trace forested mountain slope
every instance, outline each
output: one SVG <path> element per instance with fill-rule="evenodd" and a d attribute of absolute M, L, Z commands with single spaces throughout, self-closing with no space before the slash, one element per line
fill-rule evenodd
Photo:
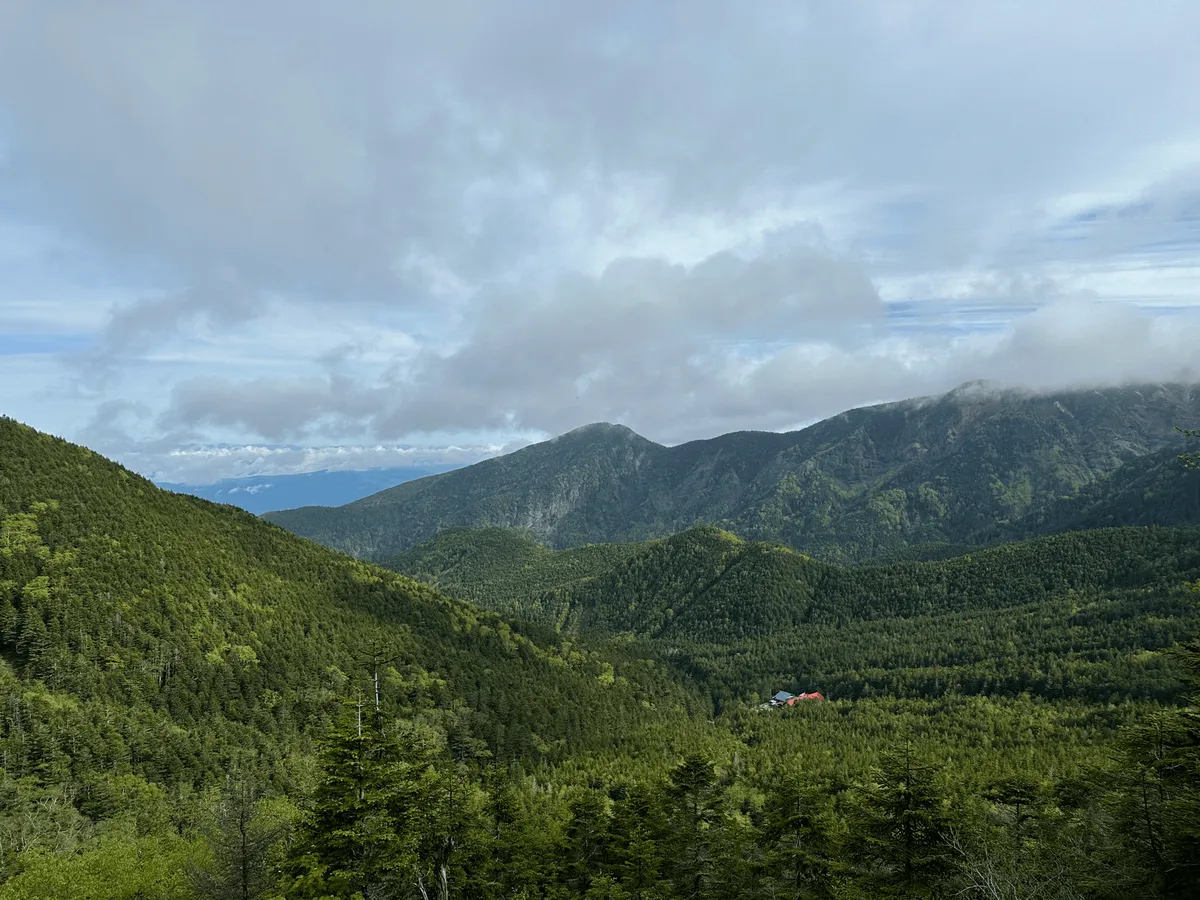
<path fill-rule="evenodd" d="M 1188 586 L 1200 579 L 1200 528 L 1124 528 L 1064 533 L 996 547 L 944 560 L 850 567 L 821 562 L 778 545 L 746 541 L 712 527 L 702 527 L 644 544 L 553 551 L 536 545 L 527 534 L 459 531 L 442 535 L 390 561 L 396 568 L 497 609 L 573 632 L 610 634 L 624 631 L 646 638 L 674 663 L 712 688 L 717 701 L 773 693 L 772 684 L 858 696 L 881 692 L 935 697 L 946 691 L 1088 697 L 1170 697 L 1176 688 L 1161 651 L 1200 631 L 1200 611 Z"/>
<path fill-rule="evenodd" d="M 537 541 L 527 529 L 483 528 L 453 528 L 381 564 L 485 608 L 575 634 L 578 630 L 578 621 L 569 599 L 571 591 L 587 580 L 608 572 L 633 555 L 642 552 L 646 545 L 635 543 L 592 544 L 555 551 Z"/>
<path fill-rule="evenodd" d="M 423 556 L 444 587 L 477 585 L 479 600 L 553 594 L 546 620 L 597 632 L 639 631 L 598 644 L 479 610 L 403 577 L 333 553 L 235 509 L 169 493 L 83 449 L 0 419 L 0 900 L 172 900 L 418 897 L 710 900 L 772 896 L 980 896 L 999 872 L 1025 896 L 1193 897 L 1196 733 L 1193 709 L 1178 709 L 1178 673 L 1160 651 L 1193 628 L 1197 541 L 1192 530 L 1123 529 L 1004 547 L 944 563 L 846 569 L 707 527 L 648 544 L 551 551 L 509 531 L 445 533 Z M 824 687 L 832 703 L 763 712 L 735 702 L 770 688 Z M 728 708 L 723 714 L 641 650 L 646 642 Z M 918 821 L 918 845 L 890 824 L 905 815 Z M 384 704 L 374 713 L 372 673 L 378 660 Z M 1118 741 L 1117 727 L 1145 723 Z"/>
<path fill-rule="evenodd" d="M 193 782 L 246 754 L 280 758 L 322 731 L 343 697 L 370 692 L 371 654 L 382 658 L 383 691 L 403 707 L 459 717 L 459 729 L 488 744 L 497 758 L 534 760 L 559 756 L 567 741 L 582 746 L 610 739 L 614 729 L 674 714 L 694 701 L 660 667 L 631 655 L 621 657 L 561 643 L 552 633 L 488 614 L 398 575 L 328 551 L 235 508 L 167 492 L 91 452 L 4 419 L 0 421 L 0 687 L 6 715 L 0 721 L 0 748 L 10 777 L 46 773 L 84 783 L 104 772 L 130 772 L 158 780 Z"/>
<path fill-rule="evenodd" d="M 972 383 L 943 396 L 852 410 L 797 432 L 785 434 L 746 432 L 665 448 L 619 426 L 593 425 L 497 459 L 396 487 L 340 508 L 311 507 L 269 514 L 268 518 L 296 532 L 363 558 L 385 559 L 452 526 L 522 527 L 555 548 L 662 537 L 697 524 L 716 524 L 746 538 L 774 540 L 831 560 L 857 560 L 923 543 L 967 543 L 977 535 L 1025 537 L 1070 521 L 1112 523 L 1081 491 L 1119 471 L 1123 464 L 1154 453 L 1166 473 L 1173 450 L 1184 443 L 1175 428 L 1200 424 L 1200 389 L 1190 385 L 1150 385 L 1037 395 Z M 1193 505 L 1173 505 L 1167 511 L 1146 503 L 1135 521 L 1163 524 L 1195 523 Z M 1137 478 L 1133 475 L 1115 488 L 1128 491 Z"/>
<path fill-rule="evenodd" d="M 1042 498 L 1019 520 L 982 529 L 971 536 L 978 543 L 1017 539 L 1031 535 L 1073 530 L 1135 525 L 1153 525 L 1174 526 L 1200 524 L 1200 469 L 1187 469 L 1181 464 L 1178 448 L 1170 447 L 1129 461 L 1110 473 L 1084 486 L 1074 496 Z"/>

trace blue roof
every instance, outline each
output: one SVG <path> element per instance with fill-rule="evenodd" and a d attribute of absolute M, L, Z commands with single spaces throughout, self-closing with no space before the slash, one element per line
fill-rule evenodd
<path fill-rule="evenodd" d="M 772 699 L 777 700 L 784 701 L 793 698 L 793 694 L 781 690 L 774 695 Z"/>

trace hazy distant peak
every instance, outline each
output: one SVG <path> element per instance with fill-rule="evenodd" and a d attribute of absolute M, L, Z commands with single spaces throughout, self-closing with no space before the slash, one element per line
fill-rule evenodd
<path fill-rule="evenodd" d="M 983 379 L 976 379 L 964 382 L 953 389 L 944 396 L 948 398 L 964 398 L 988 396 L 992 396 L 1003 393 L 1011 392 L 1015 389 L 1011 386 L 998 381 Z"/>

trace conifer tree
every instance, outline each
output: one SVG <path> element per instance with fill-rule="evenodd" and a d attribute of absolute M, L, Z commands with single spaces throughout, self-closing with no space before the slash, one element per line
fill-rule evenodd
<path fill-rule="evenodd" d="M 707 896 L 712 879 L 713 863 L 713 829 L 718 827 L 722 813 L 722 793 L 712 762 L 702 755 L 690 754 L 668 776 L 667 791 L 671 837 L 670 856 L 670 869 L 677 894 L 689 900 Z"/>
<path fill-rule="evenodd" d="M 663 807 L 663 793 L 658 787 L 637 783 L 626 788 L 623 795 L 614 806 L 609 839 L 614 868 L 620 882 L 634 900 L 655 900 L 663 896 L 662 874 L 665 866 L 664 849 L 668 843 L 666 813 Z"/>
<path fill-rule="evenodd" d="M 1131 846 L 1140 874 L 1134 876 L 1143 886 L 1166 898 L 1188 898 L 1200 896 L 1200 642 L 1192 642 L 1178 651 L 1187 672 L 1189 706 L 1157 712 L 1128 732 L 1126 762 L 1115 774 L 1119 788 L 1114 793 L 1118 808 L 1117 818 L 1119 832 Z"/>
<path fill-rule="evenodd" d="M 833 879 L 840 869 L 836 839 L 836 820 L 832 812 L 829 792 L 795 774 L 770 785 L 767 790 L 762 836 L 766 849 L 764 879 L 774 886 L 774 896 L 793 898 L 824 898 L 832 896 Z"/>
<path fill-rule="evenodd" d="M 567 864 L 565 874 L 568 885 L 578 894 L 586 894 L 594 879 L 601 871 L 601 867 L 607 860 L 607 840 L 609 813 L 603 795 L 594 790 L 586 790 L 579 793 L 570 803 L 570 817 L 565 834 Z"/>
<path fill-rule="evenodd" d="M 867 864 L 866 882 L 878 895 L 912 898 L 943 896 L 946 878 L 954 869 L 949 842 L 952 824 L 949 799 L 938 783 L 938 768 L 920 759 L 911 743 L 884 754 L 874 782 L 864 793 L 860 806 L 855 837 L 860 858 Z"/>
<path fill-rule="evenodd" d="M 287 832 L 287 822 L 264 816 L 261 807 L 262 792 L 250 777 L 243 775 L 229 779 L 223 790 L 216 812 L 216 820 L 208 838 L 212 856 L 207 865 L 192 868 L 193 883 L 198 895 L 213 900 L 256 900 L 266 895 L 275 880 L 270 864 Z"/>
<path fill-rule="evenodd" d="M 430 854 L 431 836 L 439 832 L 440 818 L 445 812 L 441 774 L 436 763 L 441 748 L 435 734 L 421 726 L 404 724 L 376 727 L 373 715 L 363 716 L 364 703 L 359 702 L 328 737 L 322 756 L 324 774 L 290 868 L 287 897 L 311 898 L 400 895 L 414 887 L 431 896 L 444 895 L 445 867 Z"/>

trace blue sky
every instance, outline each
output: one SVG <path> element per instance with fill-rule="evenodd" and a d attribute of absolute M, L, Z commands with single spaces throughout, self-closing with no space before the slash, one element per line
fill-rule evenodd
<path fill-rule="evenodd" d="M 620 421 L 666 444 L 743 428 L 786 429 L 865 403 L 940 392 L 982 378 L 1036 388 L 1200 378 L 1200 54 L 1200 5 L 1186 0 L 1017 2 L 716 2 L 603 2 L 303 3 L 186 3 L 11 0 L 0 6 L 0 412 L 81 442 L 162 480 L 198 483 L 242 475 L 469 461 L 595 420 Z"/>

